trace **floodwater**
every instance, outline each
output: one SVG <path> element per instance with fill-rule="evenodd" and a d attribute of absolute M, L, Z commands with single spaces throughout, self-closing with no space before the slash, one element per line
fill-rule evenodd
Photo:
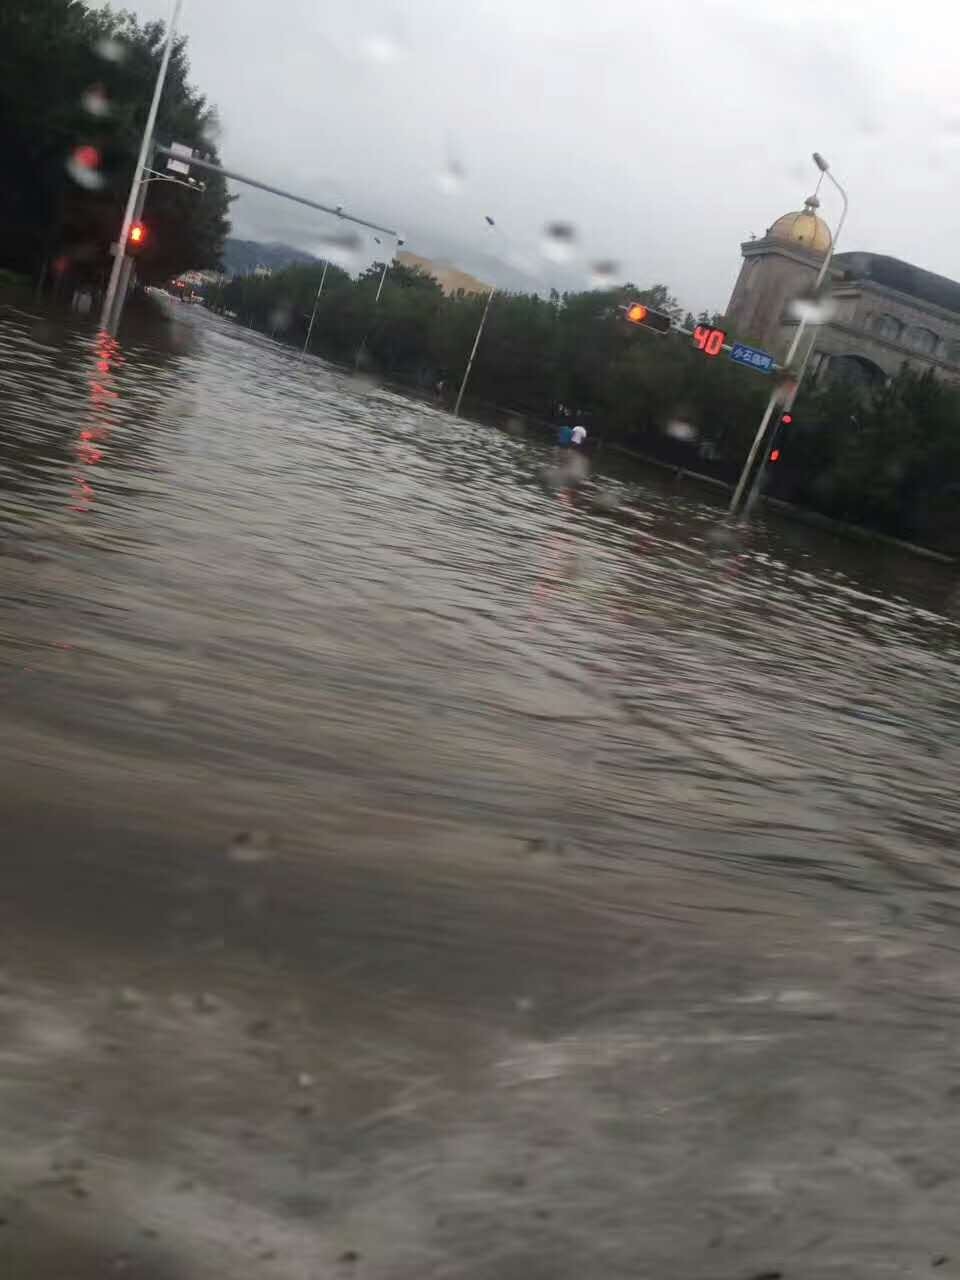
<path fill-rule="evenodd" d="M 654 476 L 605 479 L 580 496 L 543 488 L 541 441 L 465 422 L 182 307 L 164 343 L 133 337 L 115 350 L 84 332 L 8 310 L 0 315 L 0 574 L 2 889 L 0 893 L 0 1272 L 13 1280 L 323 1280 L 565 1280 L 960 1276 L 960 928 L 958 635 L 950 570 L 788 527 L 754 530 L 741 548 L 714 548 L 708 537 L 717 513 L 697 491 Z"/>

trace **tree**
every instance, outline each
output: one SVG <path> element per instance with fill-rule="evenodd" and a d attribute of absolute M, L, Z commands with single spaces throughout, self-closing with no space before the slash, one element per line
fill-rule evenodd
<path fill-rule="evenodd" d="M 734 481 L 746 456 L 770 389 L 769 381 L 726 360 L 705 358 L 682 333 L 660 335 L 625 324 L 617 308 L 634 299 L 662 309 L 673 305 L 669 290 L 661 284 L 644 290 L 629 282 L 614 289 L 540 297 L 497 292 L 489 309 L 470 384 L 471 397 L 547 419 L 560 400 L 588 417 L 592 436 Z M 783 458 L 770 477 L 774 494 L 841 519 L 960 551 L 960 394 L 933 377 L 904 371 L 887 386 L 871 392 L 841 382 L 807 388 L 779 442 Z M 431 277 L 405 267 L 389 266 L 377 301 L 384 263 L 374 263 L 356 279 L 330 266 L 312 334 L 313 350 L 351 364 L 359 352 L 386 376 L 430 386 L 440 378 L 455 386 L 463 373 L 487 300 L 480 294 L 445 296 Z M 285 316 L 283 337 L 302 344 L 322 266 L 294 266 L 266 277 L 242 277 L 229 282 L 213 302 L 268 333 L 277 329 L 276 316 Z"/>
<path fill-rule="evenodd" d="M 80 0 L 10 0 L 0 8 L 0 146 L 3 150 L 6 180 L 0 189 L 0 263 L 42 277 L 45 264 L 53 259 L 76 280 L 99 281 L 109 261 L 109 245 L 116 239 L 161 56 L 165 30 L 162 23 L 138 24 L 132 14 L 90 9 Z M 212 174 L 202 194 L 159 181 L 149 186 L 145 215 L 151 233 L 137 272 L 146 281 L 161 281 L 192 267 L 216 266 L 228 228 L 229 199 L 223 178 Z M 190 85 L 185 37 L 175 41 L 157 123 L 157 138 L 182 141 L 216 159 L 216 113 Z M 97 159 L 94 165 L 75 163 L 78 155 Z"/>

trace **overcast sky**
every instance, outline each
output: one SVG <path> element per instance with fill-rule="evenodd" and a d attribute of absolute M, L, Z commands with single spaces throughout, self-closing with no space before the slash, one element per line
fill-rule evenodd
<path fill-rule="evenodd" d="M 440 256 L 503 283 L 545 288 L 552 282 L 588 286 L 592 261 L 614 259 L 618 279 L 667 284 L 690 309 L 723 309 L 740 263 L 739 243 L 800 203 L 816 184 L 810 152 L 821 150 L 850 194 L 850 213 L 840 247 L 889 253 L 960 279 L 960 243 L 955 195 L 960 177 L 960 108 L 955 61 L 960 17 L 948 0 L 805 0 L 796 5 L 757 0 L 300 0 L 185 0 L 182 28 L 188 36 L 193 80 L 220 109 L 223 164 L 404 231 L 409 249 Z M 330 221 L 303 208 L 242 190 L 233 210 L 234 235 L 283 241 L 322 253 Z M 579 237 L 575 259 L 559 265 L 541 253 L 541 229 L 554 220 L 573 224 Z M 143 17 L 167 17 L 170 0 L 124 0 Z M 835 192 L 824 186 L 823 213 L 833 223 L 840 211 Z"/>

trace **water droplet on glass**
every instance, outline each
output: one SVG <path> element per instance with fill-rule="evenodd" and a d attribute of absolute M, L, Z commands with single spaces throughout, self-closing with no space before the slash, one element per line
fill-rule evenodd
<path fill-rule="evenodd" d="M 324 236 L 319 242 L 315 250 L 315 256 L 325 259 L 348 270 L 355 266 L 363 247 L 363 241 L 356 232 L 334 232 Z"/>
<path fill-rule="evenodd" d="M 275 852 L 274 842 L 269 834 L 262 830 L 255 829 L 237 834 L 228 846 L 227 855 L 232 861 L 243 864 L 254 864 L 262 862 L 273 856 Z"/>
<path fill-rule="evenodd" d="M 123 987 L 116 996 L 116 1003 L 118 1007 L 126 1009 L 133 1009 L 141 1007 L 143 1003 L 143 995 L 133 987 Z"/>
<path fill-rule="evenodd" d="M 361 55 L 368 60 L 379 65 L 385 65 L 395 61 L 402 55 L 402 49 L 399 42 L 383 34 L 375 34 L 367 37 L 361 42 L 360 49 Z"/>
<path fill-rule="evenodd" d="M 672 438 L 682 442 L 690 442 L 696 439 L 698 435 L 697 429 L 689 423 L 679 419 L 674 419 L 667 423 L 665 429 L 665 433 Z"/>
<path fill-rule="evenodd" d="M 208 1014 L 216 1012 L 220 1009 L 220 1003 L 215 996 L 208 992 L 204 992 L 196 996 L 193 1003 L 194 1009 L 198 1012 Z"/>
<path fill-rule="evenodd" d="M 217 147 L 221 141 L 222 133 L 222 126 L 219 117 L 215 112 L 211 112 L 204 120 L 201 127 L 201 134 L 203 142 L 209 147 Z"/>
<path fill-rule="evenodd" d="M 270 311 L 268 322 L 269 332 L 285 332 L 289 326 L 292 318 L 292 309 L 288 303 L 280 303 Z"/>
<path fill-rule="evenodd" d="M 563 222 L 551 222 L 545 226 L 541 246 L 543 256 L 554 262 L 560 263 L 569 261 L 572 257 L 575 250 L 577 237 L 575 229 L 571 224 Z"/>
<path fill-rule="evenodd" d="M 610 489 L 600 489 L 595 494 L 593 500 L 593 505 L 596 510 L 607 513 L 612 513 L 619 509 L 619 500 L 616 492 Z"/>
<path fill-rule="evenodd" d="M 310 1089 L 315 1083 L 315 1078 L 312 1074 L 305 1072 L 301 1072 L 297 1077 L 297 1084 L 300 1089 Z"/>
<path fill-rule="evenodd" d="M 591 287 L 596 288 L 607 287 L 613 283 L 619 268 L 615 260 L 596 260 L 590 267 L 590 279 Z"/>
<path fill-rule="evenodd" d="M 81 102 L 83 107 L 90 115 L 101 118 L 110 114 L 110 103 L 103 85 L 93 84 L 82 95 Z"/>
<path fill-rule="evenodd" d="M 167 711 L 167 705 L 162 699 L 146 696 L 136 696 L 129 699 L 128 705 L 133 710 L 145 716 L 154 717 L 163 717 Z"/>
<path fill-rule="evenodd" d="M 111 37 L 103 37 L 95 46 L 96 53 L 105 60 L 116 63 L 122 62 L 127 57 L 127 48 L 124 43 Z"/>
<path fill-rule="evenodd" d="M 827 323 L 835 313 L 835 304 L 828 298 L 816 298 L 808 296 L 796 298 L 792 301 L 789 308 L 792 315 L 797 319 L 809 325 L 816 325 Z"/>
<path fill-rule="evenodd" d="M 450 159 L 441 173 L 437 176 L 437 184 L 442 192 L 449 195 L 456 194 L 463 184 L 465 177 L 465 172 L 462 165 L 456 159 Z"/>
<path fill-rule="evenodd" d="M 101 189 L 104 185 L 104 180 L 100 170 L 101 157 L 97 147 L 87 144 L 76 147 L 69 157 L 66 163 L 67 172 L 76 183 L 88 190 Z"/>

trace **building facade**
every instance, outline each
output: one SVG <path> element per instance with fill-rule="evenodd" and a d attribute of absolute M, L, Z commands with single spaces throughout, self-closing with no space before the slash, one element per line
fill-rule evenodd
<path fill-rule="evenodd" d="M 446 295 L 453 296 L 460 292 L 467 294 L 485 294 L 490 292 L 493 286 L 482 281 L 475 277 L 448 264 L 437 262 L 402 249 L 396 256 L 396 262 L 407 267 L 417 269 L 435 278 Z"/>
<path fill-rule="evenodd" d="M 905 364 L 918 370 L 931 369 L 946 380 L 960 382 L 960 284 L 897 259 L 867 252 L 835 253 L 829 271 L 831 287 L 822 322 L 813 331 L 808 377 L 840 378 L 876 385 L 897 373 Z M 728 330 L 737 341 L 753 342 L 782 360 L 791 342 L 797 322 L 794 305 L 810 298 L 815 279 L 831 243 L 829 227 L 819 216 L 817 197 L 809 197 L 802 210 L 779 217 L 763 237 L 742 243 L 743 263 L 726 312 Z"/>

